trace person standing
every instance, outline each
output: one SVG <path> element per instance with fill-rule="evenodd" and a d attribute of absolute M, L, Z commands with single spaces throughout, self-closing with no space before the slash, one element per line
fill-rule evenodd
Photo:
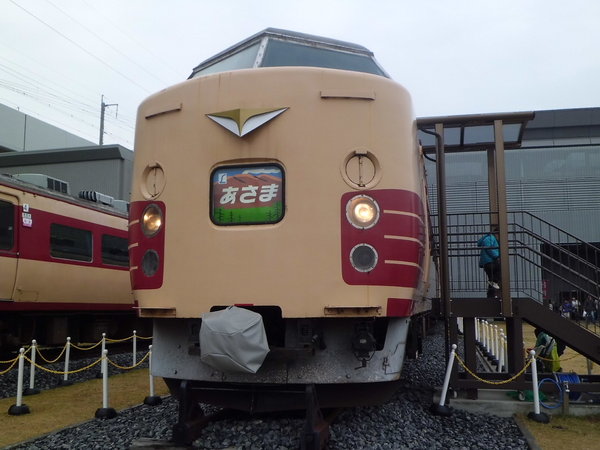
<path fill-rule="evenodd" d="M 488 279 L 487 298 L 493 298 L 497 297 L 497 292 L 500 288 L 499 284 L 501 279 L 500 270 L 500 254 L 498 241 L 496 235 L 499 229 L 495 226 L 490 233 L 488 233 L 480 238 L 477 243 L 477 247 L 481 248 L 479 262 L 479 267 L 483 269 Z"/>
<path fill-rule="evenodd" d="M 595 304 L 594 300 L 591 295 L 587 295 L 586 299 L 583 305 L 583 313 L 585 320 L 586 326 L 590 324 L 591 323 L 595 322 Z"/>
<path fill-rule="evenodd" d="M 535 349 L 536 356 L 543 362 L 541 364 L 545 372 L 551 373 L 552 372 L 561 372 L 560 362 L 556 340 L 543 330 L 537 328 L 533 331 L 536 337 Z"/>

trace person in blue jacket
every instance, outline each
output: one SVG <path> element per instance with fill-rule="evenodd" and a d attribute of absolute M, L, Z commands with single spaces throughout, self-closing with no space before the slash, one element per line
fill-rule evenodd
<path fill-rule="evenodd" d="M 479 267 L 483 268 L 483 269 L 487 276 L 489 286 L 487 292 L 487 297 L 492 298 L 496 297 L 496 291 L 500 289 L 499 284 L 501 279 L 500 270 L 500 254 L 498 241 L 495 234 L 498 232 L 498 228 L 494 227 L 491 232 L 485 235 L 478 240 L 477 245 L 480 249 Z"/>

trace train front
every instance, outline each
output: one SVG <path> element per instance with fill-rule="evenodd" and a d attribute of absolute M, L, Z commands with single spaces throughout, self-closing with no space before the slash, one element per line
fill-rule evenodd
<path fill-rule="evenodd" d="M 385 386 L 398 379 L 405 353 L 411 317 L 427 308 L 428 237 L 423 172 L 410 98 L 406 90 L 388 78 L 364 47 L 268 29 L 197 67 L 189 80 L 150 97 L 139 107 L 129 233 L 132 283 L 142 317 L 154 317 L 154 375 L 164 377 L 173 393 L 228 407 L 254 411 L 284 409 L 304 404 L 294 395 L 307 385 L 316 385 L 322 407 L 377 402 Z"/>

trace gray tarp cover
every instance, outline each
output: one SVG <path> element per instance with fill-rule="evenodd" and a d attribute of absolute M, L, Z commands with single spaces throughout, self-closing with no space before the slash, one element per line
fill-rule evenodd
<path fill-rule="evenodd" d="M 226 372 L 235 372 L 256 373 L 261 366 L 269 350 L 261 314 L 233 306 L 223 310 L 207 313 L 202 316 L 202 322 L 200 330 L 200 338 L 201 360 L 215 369 Z"/>

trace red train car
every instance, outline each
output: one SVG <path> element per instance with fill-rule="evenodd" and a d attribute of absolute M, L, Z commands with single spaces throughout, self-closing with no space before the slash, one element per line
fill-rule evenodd
<path fill-rule="evenodd" d="M 25 343 L 34 338 L 41 344 L 61 344 L 69 336 L 75 341 L 96 341 L 104 331 L 116 337 L 117 333 L 130 334 L 136 318 L 128 271 L 127 226 L 127 212 L 98 202 L 70 196 L 65 193 L 66 183 L 36 174 L 23 176 L 0 176 L 0 292 L 0 348 L 7 349 Z M 19 178 L 42 180 L 52 189 L 26 182 Z M 87 197 L 96 200 L 105 198 L 109 204 L 110 198 L 97 193 L 88 193 Z"/>

